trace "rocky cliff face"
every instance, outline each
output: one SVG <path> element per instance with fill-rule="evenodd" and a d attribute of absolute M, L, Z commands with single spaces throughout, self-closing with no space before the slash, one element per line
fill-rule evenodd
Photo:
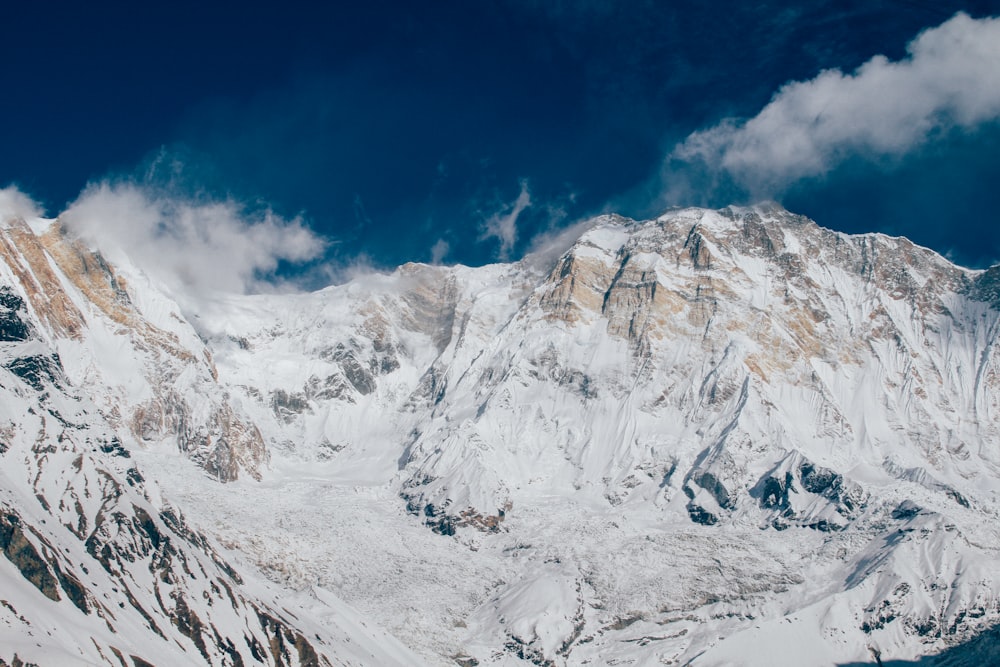
<path fill-rule="evenodd" d="M 37 336 L 62 354 L 69 362 L 65 370 L 71 383 L 90 387 L 103 416 L 141 441 L 153 443 L 168 439 L 199 463 L 210 474 L 225 482 L 236 479 L 242 471 L 255 476 L 267 453 L 256 426 L 232 407 L 218 383 L 210 353 L 168 298 L 144 285 L 139 293 L 147 300 L 145 311 L 134 301 L 129 284 L 99 253 L 70 237 L 58 223 L 39 222 L 37 233 L 25 221 L 14 219 L 0 227 L 0 253 L 11 283 L 38 324 Z"/>
<path fill-rule="evenodd" d="M 1000 482 L 1000 370 L 996 345 L 1000 315 L 996 271 L 968 271 L 902 238 L 839 235 L 772 205 L 744 208 L 676 210 L 646 222 L 602 216 L 557 261 L 539 272 L 536 260 L 477 268 L 410 265 L 311 294 L 222 297 L 196 320 L 183 314 L 133 267 L 112 267 L 58 230 L 13 223 L 3 233 L 8 289 L 0 294 L 0 325 L 8 338 L 26 335 L 5 313 L 28 309 L 24 327 L 47 346 L 10 364 L 38 392 L 50 381 L 87 389 L 126 450 L 177 447 L 219 480 L 264 478 L 252 491 L 223 491 L 176 472 L 184 505 L 283 584 L 330 587 L 370 612 L 435 662 L 564 664 L 605 663 L 725 664 L 765 645 L 760 664 L 834 664 L 873 656 L 911 658 L 963 643 L 1000 621 L 999 534 L 992 528 Z M 304 494 L 286 518 L 269 524 L 240 506 L 250 494 L 263 507 L 286 507 L 293 488 Z M 399 596 L 420 590 L 419 622 Z M 437 560 L 450 563 L 447 593 L 432 570 Z M 408 537 L 399 559 L 387 550 L 395 532 Z M 353 566 L 359 588 L 335 572 Z M 380 518 L 351 516 L 359 505 Z M 341 498 L 344 507 L 327 508 L 325 497 Z"/>

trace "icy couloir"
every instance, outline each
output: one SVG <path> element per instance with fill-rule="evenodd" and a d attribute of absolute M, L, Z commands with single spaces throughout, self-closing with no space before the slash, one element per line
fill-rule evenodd
<path fill-rule="evenodd" d="M 57 349 L 81 350 L 65 368 L 71 382 L 86 389 L 195 521 L 245 553 L 276 581 L 301 589 L 332 589 L 415 648 L 431 664 L 604 664 L 834 664 L 920 656 L 962 645 L 973 665 L 991 650 L 989 643 L 963 644 L 1000 621 L 997 517 L 999 274 L 966 270 L 904 239 L 837 234 L 773 205 L 716 211 L 684 208 L 645 222 L 602 216 L 561 256 L 477 268 L 412 265 L 310 294 L 218 297 L 188 317 L 132 265 L 100 266 L 100 291 L 65 260 L 55 262 L 66 293 L 80 312 L 97 312 L 75 340 L 72 328 L 49 324 Z M 164 443 L 177 445 L 228 486 L 195 476 L 158 455 Z M 90 293 L 113 297 L 134 319 L 115 328 L 113 312 Z M 112 364 L 110 341 L 129 364 Z M 51 229 L 37 238 L 55 248 Z"/>

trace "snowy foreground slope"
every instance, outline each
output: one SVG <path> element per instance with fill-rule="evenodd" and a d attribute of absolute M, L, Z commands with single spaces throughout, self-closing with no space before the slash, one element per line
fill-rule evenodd
<path fill-rule="evenodd" d="M 5 438 L 4 472 L 32 480 L 46 461 L 38 447 L 87 448 L 86 436 L 38 435 L 48 401 L 71 401 L 76 419 L 110 444 L 84 457 L 139 497 L 132 506 L 187 518 L 175 535 L 198 535 L 199 562 L 223 561 L 212 540 L 237 553 L 298 601 L 283 621 L 335 663 L 532 664 L 861 665 L 941 653 L 950 665 L 1000 661 L 993 639 L 1000 616 L 1000 404 L 1000 270 L 965 270 L 901 238 L 838 235 L 774 206 L 749 209 L 678 210 L 646 223 L 604 216 L 561 257 L 477 268 L 410 265 L 307 295 L 217 296 L 188 315 L 126 260 L 112 267 L 52 225 L 10 221 L 4 231 L 4 292 L 33 329 L 29 338 L 2 343 L 10 379 L 0 383 L 26 403 L 3 402 L 14 428 Z M 98 522 L 86 503 L 38 501 L 29 482 L 12 508 L 57 548 L 83 550 Z M 48 357 L 53 376 L 32 385 L 19 360 Z M 95 630 L 38 643 L 93 651 Z M 277 594 L 243 574 L 247 604 L 263 606 Z M 63 464 L 51 496 L 90 477 Z M 24 576 L 19 583 L 42 619 L 57 618 Z M 41 520 L 72 525 L 76 514 L 91 517 L 65 535 L 47 535 Z M 156 614 L 179 616 L 151 583 Z M 208 583 L 199 618 L 218 611 Z M 128 590 L 110 580 L 93 582 L 93 591 Z M 377 637 L 376 623 L 414 651 Z M 129 571 L 154 572 L 151 563 L 137 558 Z M 128 638 L 151 632 L 139 619 Z M 148 481 L 131 488 L 129 468 Z M 11 636 L 26 636 L 10 619 Z"/>

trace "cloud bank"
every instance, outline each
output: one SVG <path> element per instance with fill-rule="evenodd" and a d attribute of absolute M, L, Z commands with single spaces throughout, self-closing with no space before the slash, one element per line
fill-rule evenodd
<path fill-rule="evenodd" d="M 911 152 L 935 136 L 954 129 L 970 129 L 1000 117 L 1000 18 L 974 19 L 961 12 L 939 26 L 922 32 L 907 46 L 907 58 L 894 62 L 876 55 L 850 75 L 836 69 L 825 70 L 812 80 L 786 83 L 754 118 L 743 121 L 729 119 L 707 130 L 696 132 L 676 146 L 668 158 L 668 171 L 678 169 L 676 162 L 703 169 L 717 181 L 721 172 L 755 196 L 773 196 L 800 179 L 824 175 L 853 155 L 872 159 L 897 158 Z"/>
<path fill-rule="evenodd" d="M 68 229 L 91 242 L 114 261 L 128 260 L 164 282 L 177 295 L 196 297 L 216 292 L 241 293 L 272 291 L 280 284 L 275 273 L 282 262 L 299 263 L 315 259 L 323 253 L 326 244 L 298 218 L 286 220 L 266 209 L 252 210 L 234 201 L 197 201 L 129 183 L 102 183 L 89 185 L 59 218 Z"/>

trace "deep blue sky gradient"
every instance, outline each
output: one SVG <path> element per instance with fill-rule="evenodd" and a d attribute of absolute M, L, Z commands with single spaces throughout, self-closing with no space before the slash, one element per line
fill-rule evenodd
<path fill-rule="evenodd" d="M 451 248 L 445 260 L 479 264 L 497 259 L 497 240 L 481 238 L 483 221 L 516 198 L 524 182 L 534 203 L 521 217 L 515 256 L 540 232 L 610 208 L 632 217 L 654 215 L 662 205 L 661 164 L 677 141 L 724 118 L 754 116 L 784 82 L 810 79 L 826 67 L 850 71 L 878 53 L 897 60 L 920 29 L 938 25 L 961 9 L 976 17 L 1000 14 L 1000 1 L 860 0 L 801 2 L 581 2 L 512 0 L 493 2 L 252 3 L 238 10 L 181 3 L 88 4 L 22 3 L 4 8 L 0 55 L 5 95 L 0 107 L 0 186 L 13 182 L 56 214 L 88 183 L 111 177 L 157 183 L 188 196 L 231 197 L 306 218 L 314 229 L 334 240 L 327 260 L 344 263 L 362 255 L 379 267 L 430 259 L 432 246 L 441 239 Z M 788 207 L 837 230 L 899 233 L 974 267 L 1000 261 L 1000 124 L 967 133 L 953 133 L 894 163 L 850 160 L 825 178 L 803 181 L 776 196 Z M 743 197 L 741 192 L 706 189 L 685 203 L 720 206 Z"/>

